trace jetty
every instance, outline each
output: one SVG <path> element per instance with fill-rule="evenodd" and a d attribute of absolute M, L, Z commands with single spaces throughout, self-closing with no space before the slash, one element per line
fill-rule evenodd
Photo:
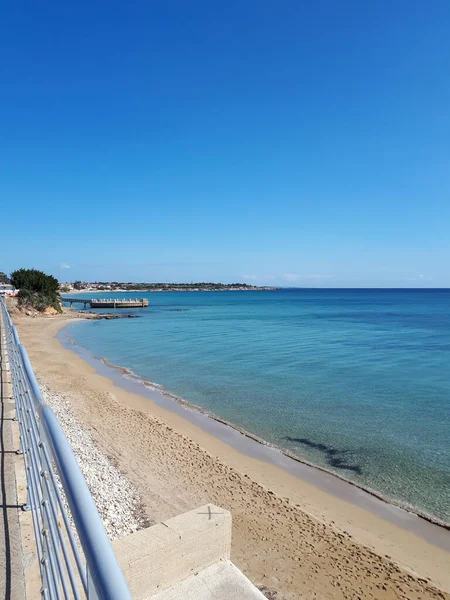
<path fill-rule="evenodd" d="M 61 297 L 62 302 L 69 303 L 71 308 L 73 303 L 83 303 L 85 309 L 88 305 L 92 308 L 143 308 L 149 306 L 149 300 L 145 298 L 135 299 L 130 298 L 114 299 L 107 299 L 93 298 L 89 299 L 83 298 L 73 298 Z"/>

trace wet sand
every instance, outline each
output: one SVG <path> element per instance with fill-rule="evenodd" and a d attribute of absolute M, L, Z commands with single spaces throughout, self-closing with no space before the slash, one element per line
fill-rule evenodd
<path fill-rule="evenodd" d="M 80 356 L 64 347 L 55 336 L 72 318 L 68 315 L 52 317 L 14 317 L 22 342 L 27 349 L 37 375 L 53 390 L 69 397 L 77 416 L 101 448 L 138 489 L 148 518 L 153 522 L 165 519 L 209 501 L 229 509 L 233 516 L 233 560 L 257 585 L 275 593 L 277 598 L 450 598 L 450 532 L 389 504 L 332 475 L 296 461 L 199 412 L 190 410 L 156 390 L 86 354 Z"/>

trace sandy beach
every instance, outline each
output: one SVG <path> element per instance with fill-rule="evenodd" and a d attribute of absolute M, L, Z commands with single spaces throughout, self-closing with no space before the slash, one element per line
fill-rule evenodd
<path fill-rule="evenodd" d="M 157 522 L 209 502 L 229 509 L 233 517 L 233 560 L 268 596 L 278 599 L 313 598 L 438 598 L 450 600 L 450 532 L 386 504 L 378 510 L 376 505 L 365 501 L 357 488 L 346 483 L 346 495 L 337 491 L 317 472 L 314 479 L 238 450 L 235 446 L 212 434 L 191 420 L 139 394 L 118 386 L 116 381 L 100 373 L 81 357 L 65 348 L 55 336 L 75 315 L 65 314 L 60 316 L 34 317 L 12 315 L 39 380 L 54 394 L 63 394 L 73 413 L 101 450 L 137 490 L 147 522 Z"/>

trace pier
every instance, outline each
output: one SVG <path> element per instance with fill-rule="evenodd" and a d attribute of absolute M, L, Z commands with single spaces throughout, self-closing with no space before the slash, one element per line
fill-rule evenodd
<path fill-rule="evenodd" d="M 85 309 L 88 305 L 92 308 L 143 308 L 149 306 L 149 300 L 144 298 L 136 299 L 129 298 L 115 299 L 100 299 L 94 298 L 90 299 L 80 298 L 73 298 L 61 297 L 62 302 L 69 303 L 71 308 L 73 303 L 83 303 Z"/>

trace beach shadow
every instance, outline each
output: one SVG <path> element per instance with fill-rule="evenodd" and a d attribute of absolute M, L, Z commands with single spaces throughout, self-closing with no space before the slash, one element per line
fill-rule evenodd
<path fill-rule="evenodd" d="M 360 475 L 362 474 L 362 468 L 358 465 L 353 465 L 346 462 L 345 455 L 350 452 L 347 450 L 340 450 L 332 448 L 324 444 L 317 443 L 307 438 L 299 438 L 287 436 L 284 438 L 289 441 L 307 446 L 310 448 L 317 450 L 323 453 L 329 466 L 337 469 L 348 470 L 356 473 Z"/>

